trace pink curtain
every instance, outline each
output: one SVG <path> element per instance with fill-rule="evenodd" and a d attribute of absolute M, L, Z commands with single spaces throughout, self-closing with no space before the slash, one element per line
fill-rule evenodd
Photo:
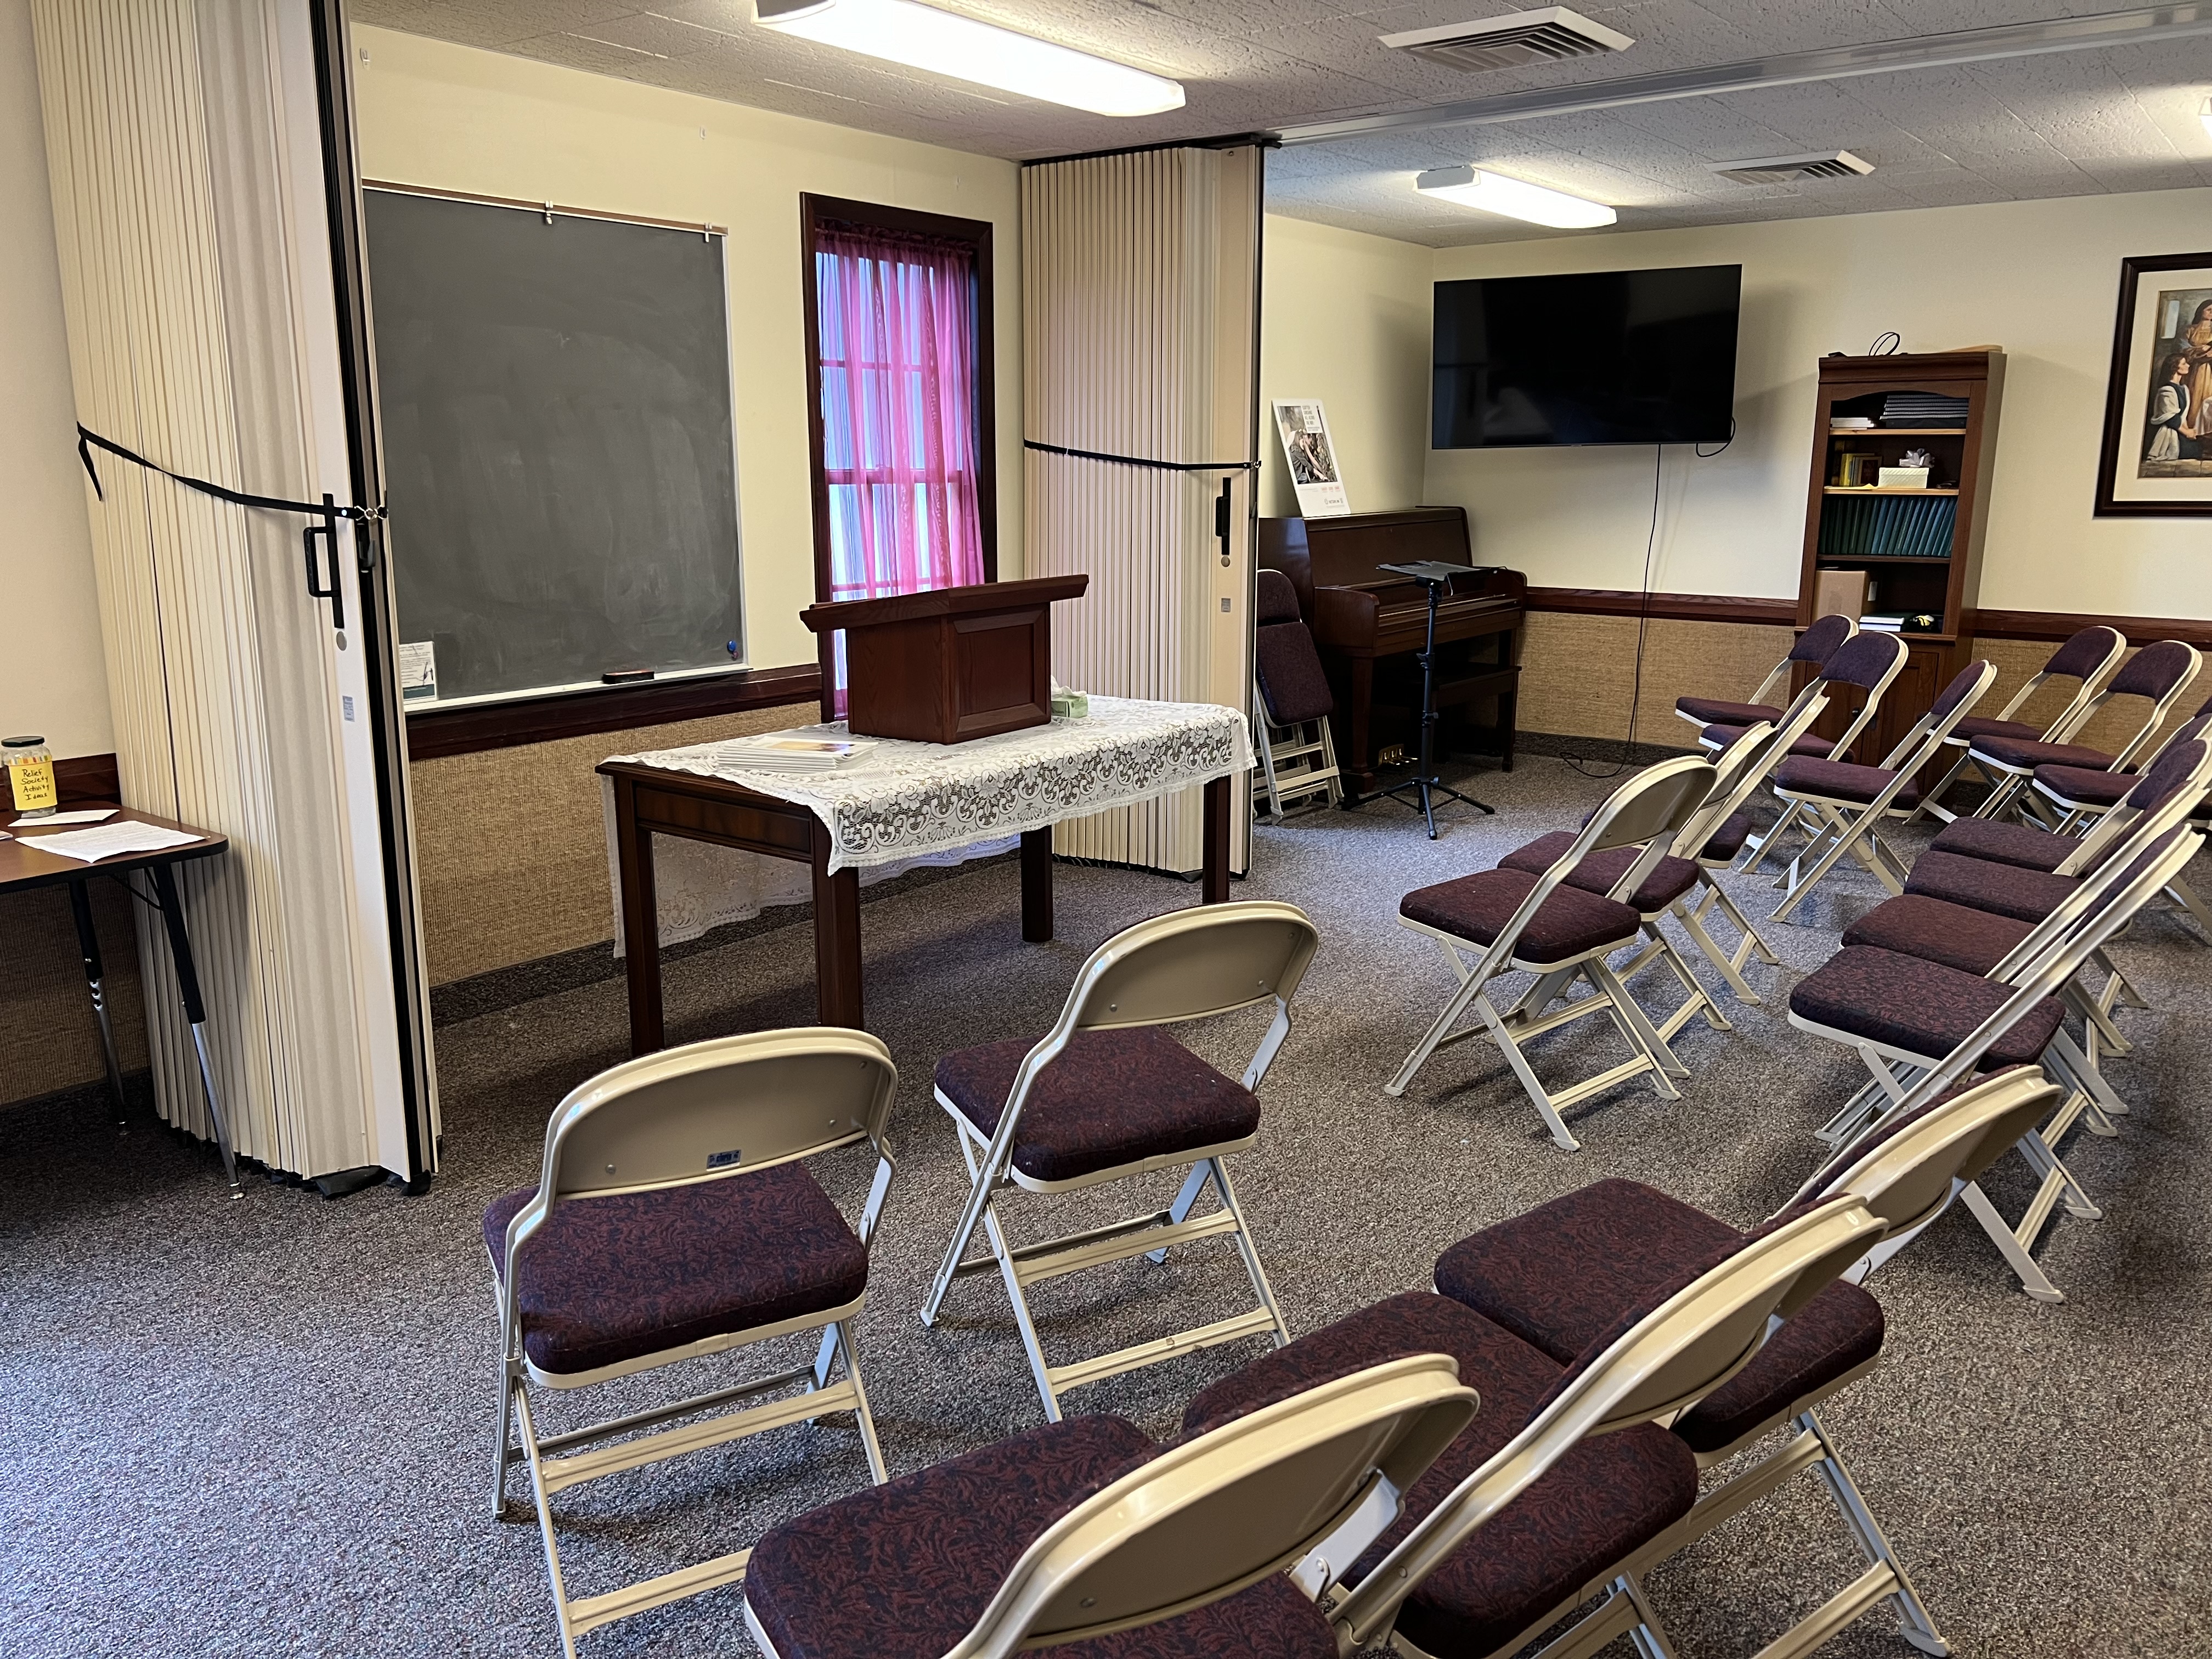
<path fill-rule="evenodd" d="M 843 601 L 981 582 L 985 579 L 978 503 L 975 253 L 972 246 L 919 234 L 846 226 L 820 226 L 814 241 L 824 469 L 830 529 L 831 599 Z M 835 641 L 835 708 L 844 710 L 844 641 Z"/>

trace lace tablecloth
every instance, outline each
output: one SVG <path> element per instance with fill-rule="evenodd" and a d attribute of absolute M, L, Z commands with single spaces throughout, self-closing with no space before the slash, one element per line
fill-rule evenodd
<path fill-rule="evenodd" d="M 1217 705 L 1146 702 L 1093 696 L 1088 717 L 951 745 L 877 739 L 874 750 L 832 772 L 788 775 L 718 764 L 719 742 L 615 758 L 642 765 L 720 779 L 810 809 L 830 832 L 830 872 L 857 866 L 863 882 L 885 879 L 920 865 L 951 864 L 1008 850 L 1020 832 L 1138 802 L 1251 769 L 1254 756 L 1243 713 Z M 767 906 L 806 902 L 811 896 L 811 870 L 804 864 L 672 836 L 659 836 L 653 845 L 661 942 L 694 939 L 716 926 L 756 916 Z M 621 951 L 621 890 L 611 781 L 602 779 L 617 948 Z M 791 735 L 843 738 L 842 722 L 794 728 Z"/>

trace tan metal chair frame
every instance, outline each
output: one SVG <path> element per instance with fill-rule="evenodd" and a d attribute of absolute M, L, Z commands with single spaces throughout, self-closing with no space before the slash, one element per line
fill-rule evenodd
<path fill-rule="evenodd" d="M 1884 696 L 1909 658 L 1909 649 L 1899 636 L 1884 634 L 1895 647 L 1891 663 L 1874 685 L 1867 689 L 1866 699 L 1825 757 L 1831 760 L 1845 760 L 1851 745 L 1873 719 Z M 1783 801 L 1781 814 L 1772 826 L 1747 842 L 1741 869 L 1747 872 L 1757 872 L 1770 850 L 1778 854 L 1784 835 L 1796 829 L 1805 810 L 1798 801 Z M 1825 687 L 1830 684 L 1825 674 L 1815 677 L 1813 685 Z M 1777 756 L 1777 764 L 1787 755 Z"/>
<path fill-rule="evenodd" d="M 1032 1542 L 1013 1565 L 972 1629 L 944 1659 L 995 1659 L 1144 1627 L 1220 1601 L 1299 1563 L 1367 1510 L 1382 1512 L 1369 1540 L 1395 1522 L 1407 1492 L 1475 1414 L 1477 1393 L 1458 1381 L 1456 1362 L 1445 1354 L 1410 1355 L 1321 1385 L 1168 1449 L 1081 1503 Z M 746 1626 L 765 1656 L 779 1652 L 747 1606 Z"/>
<path fill-rule="evenodd" d="M 1970 746 L 1968 754 L 1984 775 L 1992 778 L 1995 787 L 1972 814 L 1977 818 L 1994 818 L 2027 787 L 2037 768 L 2033 764 L 2024 767 L 2008 764 Z M 2170 708 L 2187 690 L 2202 667 L 2202 654 L 2185 643 L 2189 656 L 2187 670 L 2165 694 L 2151 702 L 2142 724 L 2115 756 L 2110 770 L 2124 770 L 2163 722 Z M 2113 698 L 2124 695 L 2107 684 L 2080 708 L 2068 722 L 2065 736 L 2046 739 L 2059 743 L 2082 729 Z"/>
<path fill-rule="evenodd" d="M 1408 1659 L 1428 1657 L 1393 1627 L 1400 1607 L 1415 1588 L 1581 1440 L 1646 1422 L 1670 1424 L 1750 1363 L 1779 1319 L 1795 1312 L 1878 1242 L 1884 1225 L 1856 1195 L 1833 1199 L 1751 1243 L 1694 1281 L 1626 1333 L 1510 1441 L 1437 1504 L 1354 1589 L 1328 1592 L 1340 1656 L 1385 1637 Z M 1670 1540 L 1698 1512 L 1625 1561 L 1614 1563 L 1494 1651 L 1510 1654 L 1595 1595 L 1601 1604 L 1543 1650 L 1542 1659 L 1589 1656 L 1620 1634 L 1631 1634 L 1644 1656 L 1671 1653 L 1663 1628 L 1642 1589 L 1640 1574 L 1680 1547 Z"/>
<path fill-rule="evenodd" d="M 1896 775 L 1870 804 L 1775 786 L 1778 799 L 1808 808 L 1820 820 L 1814 834 L 1795 856 L 1777 884 L 1789 890 L 1767 920 L 1786 922 L 1789 914 L 1848 852 L 1893 895 L 1901 894 L 1908 872 L 1904 860 L 1882 841 L 1878 830 L 1886 817 L 1909 817 L 1910 810 L 1894 807 L 1893 802 L 1922 767 L 1932 760 L 1957 724 L 1969 714 L 1996 678 L 1996 664 L 1984 659 L 1973 688 L 1940 720 L 1925 711 L 1880 765 Z M 1801 874 L 1801 866 L 1809 855 L 1813 865 Z"/>
<path fill-rule="evenodd" d="M 857 1233 L 864 1246 L 871 1240 L 896 1164 L 886 1131 L 898 1079 L 887 1048 L 871 1034 L 842 1028 L 801 1028 L 719 1038 L 646 1055 L 602 1072 L 568 1093 L 550 1121 L 538 1194 L 509 1221 L 496 1287 L 501 1334 L 493 1511 L 500 1520 L 519 1519 L 505 1497 L 509 1468 L 526 1462 L 556 1604 L 563 1654 L 574 1659 L 577 1639 L 594 1628 L 742 1579 L 750 1551 L 739 1551 L 591 1597 L 568 1597 L 555 1533 L 552 1497 L 587 1481 L 836 1412 L 853 1412 L 873 1480 L 888 1478 L 853 1346 L 852 1324 L 866 1299 L 586 1371 L 551 1374 L 531 1363 L 524 1349 L 516 1287 L 517 1253 L 564 1201 L 733 1180 L 866 1139 L 878 1159 Z M 581 1387 L 814 1328 L 824 1333 L 814 1363 L 542 1439 L 532 1423 L 526 1382 L 558 1389 Z M 799 1382 L 799 1394 L 670 1429 L 661 1425 Z M 626 1435 L 634 1437 L 591 1452 L 569 1449 Z M 831 1382 L 831 1366 L 842 1353 L 843 1377 Z"/>
<path fill-rule="evenodd" d="M 1060 1421 L 1061 1391 L 1212 1346 L 1268 1333 L 1279 1347 L 1290 1335 L 1257 1254 L 1229 1173 L 1226 1157 L 1253 1145 L 1256 1136 L 1143 1159 L 1070 1180 L 1039 1181 L 1012 1165 L 1018 1123 L 1038 1077 L 1079 1031 L 1182 1023 L 1272 1002 L 1276 1012 L 1242 1079 L 1244 1088 L 1256 1091 L 1290 1028 L 1290 1004 L 1317 947 L 1317 933 L 1304 912 L 1288 903 L 1261 901 L 1191 908 L 1138 923 L 1100 946 L 1079 971 L 1057 1022 L 1022 1061 L 994 1133 L 983 1136 L 940 1089 L 935 1097 L 951 1119 L 972 1180 L 969 1197 L 921 1313 L 923 1324 L 933 1325 L 955 1278 L 998 1268 L 1048 1419 Z M 1259 1302 L 1252 1311 L 1120 1350 L 1055 1367 L 1045 1357 L 1024 1293 L 1030 1285 L 1141 1255 L 1160 1262 L 1169 1249 L 1224 1234 L 1234 1239 Z M 1009 1182 L 1036 1194 L 1074 1190 L 1186 1165 L 1189 1172 L 1170 1207 L 1024 1246 L 1009 1243 L 994 1195 Z M 1211 1182 L 1221 1208 L 1194 1220 L 1189 1214 Z M 985 1231 L 992 1254 L 969 1260 L 965 1254 L 978 1226 Z"/>
<path fill-rule="evenodd" d="M 2125 636 L 2114 630 L 2115 641 L 2107 656 L 2081 679 L 2075 697 L 2057 714 L 2038 740 L 2061 743 L 2080 727 L 2085 710 L 2104 683 L 2115 672 L 2128 647 Z M 1946 743 L 1962 750 L 1960 757 L 1935 787 L 1925 794 L 1909 823 L 1924 813 L 1948 823 L 1958 817 L 1938 803 L 1971 763 L 1994 788 L 1999 782 L 1971 751 L 1971 736 L 1953 735 Z M 2043 685 L 2058 676 L 2046 666 L 2030 678 L 1994 718 L 2008 721 Z"/>
<path fill-rule="evenodd" d="M 1265 822 L 1279 823 L 1285 816 L 1285 802 L 1320 791 L 1329 806 L 1341 804 L 1343 791 L 1329 719 L 1325 715 L 1310 721 L 1276 725 L 1269 714 L 1264 693 L 1255 677 L 1253 699 L 1264 795 L 1268 806 Z M 1302 761 L 1307 763 L 1294 770 L 1284 770 L 1284 762 Z M 1286 741 L 1279 745 L 1274 735 L 1284 732 Z"/>
<path fill-rule="evenodd" d="M 1711 794 L 1716 769 L 1704 759 L 1684 756 L 1649 767 L 1616 788 L 1558 860 L 1535 883 L 1489 947 L 1477 947 L 1462 937 L 1400 916 L 1401 925 L 1435 940 L 1460 986 L 1383 1090 L 1399 1097 L 1436 1050 L 1480 1036 L 1495 1041 L 1558 1145 L 1566 1151 L 1580 1147 L 1560 1116 L 1560 1110 L 1614 1085 L 1648 1073 L 1662 1099 L 1680 1098 L 1673 1079 L 1689 1074 L 1606 961 L 1626 939 L 1557 962 L 1524 961 L 1515 953 L 1521 935 L 1543 903 L 1586 855 L 1638 843 L 1644 848 L 1607 896 L 1625 902 L 1652 872 L 1677 833 Z M 1521 1047 L 1521 1042 L 1600 1011 L 1607 1013 L 1634 1057 L 1555 1095 L 1538 1079 Z M 1490 1000 L 1486 987 L 1508 971 L 1537 975 L 1536 985 L 1503 1012 Z M 1593 994 L 1552 1009 L 1578 979 L 1588 981 Z M 1480 1023 L 1461 1032 L 1450 1030 L 1472 1008 Z"/>

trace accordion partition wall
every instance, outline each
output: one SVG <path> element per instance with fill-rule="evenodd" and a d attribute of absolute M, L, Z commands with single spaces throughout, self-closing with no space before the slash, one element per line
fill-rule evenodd
<path fill-rule="evenodd" d="M 436 1131 L 403 771 L 388 675 L 389 594 L 372 575 L 378 544 L 341 524 L 323 554 L 337 601 L 311 597 L 301 568 L 304 516 L 239 507 L 103 453 L 100 498 L 87 491 L 125 803 L 224 833 L 232 850 L 179 872 L 210 1009 L 212 1067 L 240 1153 L 303 1177 L 386 1169 L 418 1180 L 434 1166 Z M 34 33 L 78 420 L 88 428 L 174 471 L 250 493 L 304 501 L 356 501 L 362 422 L 343 331 L 351 263 L 331 234 L 331 203 L 349 220 L 349 159 L 332 194 L 325 133 L 348 134 L 342 80 L 326 99 L 331 59 L 345 51 L 335 5 L 196 0 L 33 0 Z M 163 1119 L 204 1136 L 209 1129 L 168 956 L 142 913 L 139 941 L 158 1106 Z"/>
<path fill-rule="evenodd" d="M 1257 319 L 1263 152 L 1246 144 L 1227 149 L 1170 148 L 1029 165 L 1022 178 L 1026 574 L 1090 574 L 1088 597 L 1054 610 L 1054 672 L 1064 684 L 1108 695 L 1249 708 L 1257 425 Z M 1056 853 L 1189 874 L 1201 866 L 1200 791 L 1058 825 Z M 1249 776 L 1237 780 L 1231 817 L 1231 867 L 1242 872 L 1249 856 Z"/>

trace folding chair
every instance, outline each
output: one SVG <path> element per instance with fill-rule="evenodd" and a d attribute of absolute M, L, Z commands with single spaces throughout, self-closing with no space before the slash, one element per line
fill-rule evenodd
<path fill-rule="evenodd" d="M 1048 1419 L 1059 1422 L 1062 1391 L 1218 1344 L 1260 1334 L 1290 1340 L 1228 1172 L 1227 1158 L 1255 1144 L 1261 1115 L 1255 1091 L 1290 1029 L 1290 1004 L 1318 945 L 1314 924 L 1295 906 L 1267 901 L 1192 907 L 1136 924 L 1100 946 L 1079 971 L 1056 1024 L 1033 1045 L 1013 1040 L 947 1054 L 937 1066 L 934 1097 L 953 1121 L 972 1188 L 920 1316 L 932 1325 L 955 1278 L 997 1267 Z M 1024 1296 L 1037 1283 L 1142 1254 L 1158 1262 L 1170 1249 L 1220 1235 L 1234 1238 L 1259 1304 L 1249 1312 L 1104 1354 L 1054 1366 L 1047 1361 Z M 1009 1243 L 995 1196 L 1009 1183 L 1037 1195 L 1078 1190 L 1172 1168 L 1188 1171 L 1170 1208 L 1024 1245 Z M 1238 1085 L 1158 1029 L 1273 1002 L 1275 1014 Z M 1190 1213 L 1211 1182 L 1221 1207 L 1196 1219 Z M 968 1260 L 966 1252 L 979 1225 L 987 1233 L 991 1255 Z"/>
<path fill-rule="evenodd" d="M 1795 639 L 1790 649 L 1743 703 L 1683 696 L 1676 700 L 1676 716 L 1700 728 L 1715 725 L 1747 726 L 1761 720 L 1778 726 L 1784 718 L 1784 708 L 1772 700 L 1786 692 L 1793 670 L 1800 662 L 1818 666 L 1859 631 L 1856 621 L 1836 613 L 1820 617 Z"/>
<path fill-rule="evenodd" d="M 1881 1308 L 1857 1282 L 1941 1214 L 1960 1188 L 2030 1129 L 2057 1091 L 2031 1068 L 2017 1068 L 1968 1090 L 1955 1090 L 1900 1115 L 1832 1158 L 1765 1225 L 1779 1225 L 1808 1205 L 1856 1196 L 1888 1229 L 1879 1243 L 1791 1316 L 1741 1372 L 1671 1425 L 1704 1471 L 1728 1462 L 1785 1424 L 1796 1431 L 1782 1447 L 1707 1492 L 1692 1511 L 1651 1547 L 1655 1558 L 1678 1551 L 1809 1467 L 1820 1476 L 1869 1570 L 1768 1651 L 1797 1652 L 1790 1637 L 1832 1632 L 1886 1599 L 1893 1601 L 1908 1642 L 1934 1654 L 1947 1649 L 1816 1410 L 1878 1364 L 1885 1328 Z M 1744 1235 L 1718 1219 L 1639 1182 L 1615 1178 L 1595 1183 L 1462 1240 L 1437 1261 L 1437 1289 L 1564 1364 L 1581 1352 L 1626 1309 Z"/>
<path fill-rule="evenodd" d="M 1996 786 L 1973 812 L 1976 817 L 1993 818 L 2018 795 L 2039 766 L 2047 764 L 2124 769 L 2149 740 L 2197 673 L 2202 659 L 2195 648 L 2179 641 L 2163 641 L 2142 647 L 2095 696 L 2084 704 L 2060 738 L 2039 739 L 1993 732 L 1972 738 L 1968 755 Z M 2114 754 L 2062 740 L 2083 727 L 2108 704 L 2124 696 L 2142 700 L 2142 720 Z"/>
<path fill-rule="evenodd" d="M 505 1497 L 509 1468 L 527 1462 L 566 1656 L 587 1631 L 744 1577 L 744 1550 L 592 1596 L 569 1599 L 555 1536 L 553 1497 L 586 1481 L 834 1413 L 853 1412 L 872 1480 L 887 1479 L 853 1343 L 852 1324 L 865 1302 L 870 1243 L 895 1167 L 886 1132 L 897 1075 L 884 1043 L 859 1030 L 819 1027 L 719 1038 L 641 1057 L 602 1073 L 569 1092 L 549 1122 L 540 1182 L 495 1201 L 483 1218 L 502 1330 L 493 1499 L 498 1518 L 516 1519 Z M 814 1329 L 824 1334 L 813 1363 L 543 1439 L 537 1434 L 526 1385 L 579 1388 Z M 804 1166 L 803 1159 L 866 1139 L 878 1158 L 857 1233 Z M 668 1428 L 661 1425 L 796 1383 L 800 1391 L 772 1402 Z M 573 1449 L 628 1435 L 595 1450 Z"/>
<path fill-rule="evenodd" d="M 1680 1097 L 1671 1079 L 1688 1073 L 1606 962 L 1610 954 L 1642 935 L 1643 915 L 1626 900 L 1656 871 L 1668 843 L 1710 795 L 1717 770 L 1705 761 L 1685 757 L 1650 766 L 1617 787 L 1547 870 L 1537 874 L 1501 867 L 1416 890 L 1401 900 L 1401 924 L 1433 939 L 1461 983 L 1384 1091 L 1398 1097 L 1436 1049 L 1480 1035 L 1494 1039 L 1560 1148 L 1577 1150 L 1559 1110 L 1620 1082 L 1647 1073 L 1663 1100 Z M 1633 1057 L 1554 1096 L 1538 1079 L 1521 1047 L 1522 1041 L 1600 1011 L 1608 1014 Z M 1569 881 L 1587 858 L 1617 848 L 1639 848 L 1606 894 L 1586 892 Z M 1491 981 L 1506 972 L 1534 973 L 1537 982 L 1507 1011 L 1500 1011 L 1487 995 Z M 1579 979 L 1587 981 L 1593 994 L 1547 1012 Z M 1472 1008 L 1480 1023 L 1455 1034 L 1451 1029 Z"/>
<path fill-rule="evenodd" d="M 1866 1103 L 1872 1097 L 1900 1110 L 1909 1099 L 1908 1073 L 1935 1072 L 1955 1049 L 1977 1042 L 1991 1065 L 2039 1064 L 2070 1091 L 2052 1122 L 2021 1138 L 2018 1148 L 2041 1182 L 2021 1224 L 2007 1224 L 1978 1190 L 1966 1200 L 2033 1297 L 2054 1302 L 2063 1297 L 2031 1255 L 2036 1239 L 2058 1204 L 2084 1220 L 2103 1214 L 2059 1158 L 2056 1146 L 2073 1121 L 2109 1097 L 2109 1090 L 2063 1028 L 2068 1005 L 2059 997 L 2075 971 L 2194 851 L 2200 836 L 2183 825 L 2166 829 L 2146 852 L 2086 881 L 2074 902 L 2002 965 L 2002 976 L 1984 977 L 1948 968 L 1935 961 L 1868 946 L 1849 946 L 1793 989 L 1789 1018 L 1793 1025 L 1855 1049 L 1874 1075 L 1874 1088 L 1861 1091 L 1820 1133 L 1832 1142 L 1847 1139 L 1881 1112 Z"/>
<path fill-rule="evenodd" d="M 1814 683 L 1825 690 L 1839 684 L 1860 687 L 1866 696 L 1835 743 L 1808 734 L 1791 744 L 1790 757 L 1844 762 L 1852 744 L 1873 719 L 1887 689 L 1906 661 L 1910 650 L 1897 635 L 1882 632 L 1861 632 L 1825 662 Z M 1783 836 L 1794 828 L 1807 809 L 1796 802 L 1784 802 L 1778 821 L 1748 843 L 1749 854 L 1741 867 L 1747 872 L 1757 871 L 1769 851 L 1778 851 Z M 1711 753 L 1735 741 L 1735 728 L 1715 726 L 1701 735 L 1700 744 Z"/>
<path fill-rule="evenodd" d="M 2048 825 L 2060 834 L 2075 833 L 2086 821 L 2094 820 L 2117 805 L 2140 780 L 2142 771 L 2106 767 L 2063 766 L 2046 763 L 2038 766 L 2031 780 L 2031 788 L 2049 805 L 2037 807 Z M 2162 742 L 2144 769 L 2174 744 L 2203 737 L 2212 726 L 2212 700 L 2209 700 Z M 2054 821 L 2050 815 L 2054 808 L 2059 815 Z"/>
<path fill-rule="evenodd" d="M 1848 852 L 1893 893 L 1902 893 L 1906 873 L 1903 860 L 1883 842 L 1878 831 L 1887 816 L 1907 817 L 1917 803 L 1917 774 L 1938 751 L 1949 732 L 1969 712 L 1996 678 L 1995 664 L 1982 659 L 1960 671 L 1878 767 L 1796 757 L 1784 760 L 1774 774 L 1773 787 L 1779 799 L 1808 809 L 1820 823 L 1815 834 L 1792 860 L 1784 877 L 1789 890 L 1768 919 L 1781 922 Z M 1812 867 L 1800 871 L 1808 856 Z"/>
<path fill-rule="evenodd" d="M 1959 758 L 1937 785 L 1925 794 L 1914 817 L 1924 812 L 1948 823 L 1955 815 L 1940 805 L 1942 797 L 1971 764 L 1993 788 L 1998 781 L 1974 761 L 1970 747 L 1976 738 L 2002 736 L 2033 740 L 2062 741 L 2079 726 L 2081 713 L 2125 653 L 2127 640 L 2116 629 L 2100 625 L 2081 629 L 2062 645 L 1995 716 L 1970 716 L 1954 729 L 1946 744 L 1961 751 Z M 2053 680 L 2076 679 L 2076 693 L 2044 729 L 2012 718 L 2039 690 Z"/>
<path fill-rule="evenodd" d="M 1881 1237 L 1881 1224 L 1856 1196 L 1813 1206 L 1755 1239 L 1737 1236 L 1627 1308 L 1565 1365 L 1451 1297 L 1419 1291 L 1390 1298 L 1264 1357 L 1200 1394 L 1184 1413 L 1185 1433 L 1200 1433 L 1315 1382 L 1403 1352 L 1445 1352 L 1483 1399 L 1483 1410 L 1413 1492 L 1405 1515 L 1373 1545 L 1330 1540 L 1310 1562 L 1344 1656 L 1382 1640 L 1408 1659 L 1509 1655 L 1594 1596 L 1601 1604 L 1545 1651 L 1554 1656 L 1593 1654 L 1618 1634 L 1631 1633 L 1644 1656 L 1668 1654 L 1663 1628 L 1644 1594 L 1640 1575 L 1697 1503 L 1697 1459 L 1685 1443 L 1663 1427 L 1755 1362 L 1777 1316 L 1793 1316 Z"/>
<path fill-rule="evenodd" d="M 1164 1450 L 1121 1418 L 1088 1415 L 1033 1431 L 817 1510 L 773 1530 L 756 1550 L 746 1588 L 745 1625 L 767 1659 L 1004 1659 L 1021 1650 L 1083 1642 L 1087 1655 L 1309 1659 L 1338 1653 L 1336 1638 L 1305 1580 L 1285 1572 L 1348 1526 L 1358 1537 L 1394 1520 L 1407 1495 L 1474 1415 L 1478 1399 L 1445 1354 L 1425 1353 L 1390 1359 L 1285 1399 Z"/>
<path fill-rule="evenodd" d="M 1626 900 L 1641 915 L 1646 944 L 1614 973 L 1625 987 L 1656 960 L 1664 960 L 1689 994 L 1682 1003 L 1655 1028 L 1669 1041 L 1700 1011 L 1717 1031 L 1733 1029 L 1656 925 L 1672 913 L 1714 968 L 1749 1003 L 1759 1000 L 1741 977 L 1740 964 L 1712 939 L 1704 924 L 1716 900 L 1729 902 L 1705 872 L 1714 865 L 1724 866 L 1741 847 L 1749 823 L 1741 804 L 1757 787 L 1768 756 L 1787 746 L 1764 720 L 1747 729 L 1747 739 L 1722 752 L 1710 796 L 1679 831 L 1653 872 Z M 1567 877 L 1568 884 L 1585 892 L 1607 895 L 1636 858 L 1638 849 L 1630 847 L 1592 855 L 1576 866 Z M 1501 858 L 1498 866 L 1540 876 L 1570 848 L 1575 832 L 1560 830 L 1539 837 Z M 1741 952 L 1767 947 L 1742 924 Z M 1702 885 L 1707 893 L 1698 909 L 1690 908 L 1689 895 Z M 1817 698 L 1802 718 L 1806 726 L 1820 710 Z"/>
<path fill-rule="evenodd" d="M 1280 571 L 1262 568 L 1255 580 L 1255 694 L 1262 719 L 1257 722 L 1264 789 L 1270 822 L 1281 820 L 1285 800 L 1321 791 L 1330 805 L 1341 803 L 1342 788 L 1329 722 L 1334 702 L 1310 632 L 1301 617 L 1294 585 Z"/>

